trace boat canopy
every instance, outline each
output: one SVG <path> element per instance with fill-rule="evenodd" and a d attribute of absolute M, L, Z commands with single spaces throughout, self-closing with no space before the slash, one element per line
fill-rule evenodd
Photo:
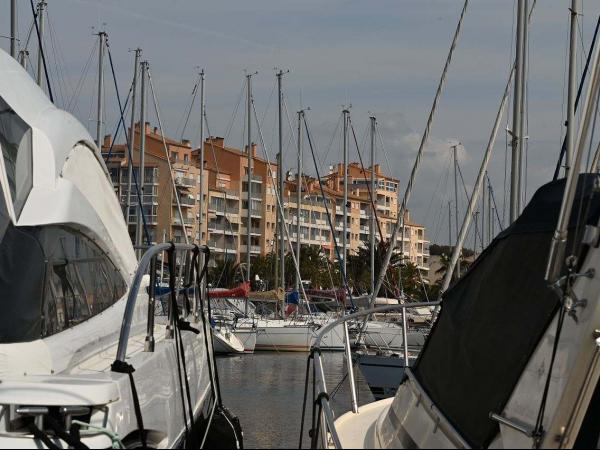
<path fill-rule="evenodd" d="M 440 411 L 473 448 L 487 448 L 499 431 L 498 423 L 490 419 L 490 413 L 501 414 L 536 348 L 558 310 L 559 297 L 548 285 L 544 279 L 551 239 L 557 222 L 565 185 L 564 179 L 547 184 L 540 188 L 516 222 L 498 236 L 477 260 L 466 275 L 461 279 L 444 295 L 442 310 L 437 321 L 414 369 L 414 375 Z M 594 192 L 595 175 L 581 175 L 570 224 L 569 247 L 575 242 L 579 242 L 586 223 L 597 225 L 600 215 L 600 199 Z M 579 211 L 589 212 L 575 233 Z"/>

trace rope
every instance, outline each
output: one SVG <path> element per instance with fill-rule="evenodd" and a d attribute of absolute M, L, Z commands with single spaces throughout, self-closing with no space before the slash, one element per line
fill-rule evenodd
<path fill-rule="evenodd" d="M 129 378 L 135 415 L 140 436 L 140 440 L 143 448 L 147 448 L 147 438 L 143 420 L 139 398 L 133 374 L 135 370 L 132 365 L 122 361 L 116 360 L 111 367 L 111 371 L 116 373 L 127 374 Z"/>
<path fill-rule="evenodd" d="M 170 307 L 169 322 L 174 326 L 176 356 L 177 362 L 177 369 L 181 400 L 183 408 L 182 410 L 185 429 L 185 438 L 186 444 L 188 444 L 190 433 L 188 425 L 186 406 L 186 401 L 184 397 L 184 389 L 182 377 L 182 371 L 180 361 L 180 348 L 178 344 L 177 322 L 179 317 L 178 307 L 176 297 L 176 279 L 175 270 L 176 262 L 175 247 L 173 243 L 168 251 L 169 284 L 170 296 Z M 187 372 L 185 376 L 187 380 Z"/>
<path fill-rule="evenodd" d="M 130 148 L 129 141 L 130 138 L 124 125 L 124 109 L 121 103 L 115 71 L 110 48 L 107 40 L 107 46 L 110 64 L 120 113 L 120 119 L 119 123 L 123 124 L 125 138 L 128 151 L 129 164 L 133 165 L 133 155 Z M 138 177 L 134 169 L 132 171 L 133 179 L 135 184 L 137 197 L 145 235 L 148 247 L 152 243 L 145 213 L 143 206 L 143 201 L 138 181 Z M 126 223 L 129 224 L 129 205 L 126 205 Z M 139 173 L 144 177 L 143 168 L 139 168 Z M 107 163 L 110 157 L 110 152 L 106 161 Z"/>
<path fill-rule="evenodd" d="M 404 229 L 404 218 L 410 198 L 418 169 L 422 158 L 425 147 L 428 141 L 435 114 L 443 89 L 454 51 L 455 51 L 462 26 L 469 2 L 469 0 L 465 0 L 460 17 L 449 52 L 442 73 L 423 135 L 402 202 L 397 221 L 394 226 L 391 242 L 396 242 L 401 224 Z M 384 259 L 382 266 L 371 301 L 371 307 L 374 305 L 377 295 L 383 283 L 394 251 L 394 247 L 390 245 Z M 365 316 L 365 325 L 368 320 Z"/>
<path fill-rule="evenodd" d="M 182 211 L 179 195 L 175 183 L 172 166 L 166 140 L 161 118 L 156 94 L 149 67 L 148 66 L 147 73 L 152 95 L 153 102 L 161 134 L 161 137 L 169 170 L 170 177 L 180 219 L 186 245 L 190 242 L 186 231 L 186 227 Z"/>
<path fill-rule="evenodd" d="M 301 423 L 299 442 L 298 448 L 301 449 L 303 448 L 303 442 L 304 426 L 306 414 L 307 401 L 308 397 L 308 392 L 311 362 L 314 358 L 314 353 L 313 350 L 307 359 L 307 363 L 306 370 L 304 390 L 303 403 Z"/>
<path fill-rule="evenodd" d="M 349 116 L 350 127 L 353 137 L 354 143 L 355 143 L 360 164 L 364 175 L 364 180 L 368 183 L 366 183 L 371 206 L 375 219 L 380 237 L 381 242 L 384 242 L 384 238 L 378 216 L 375 201 L 373 195 L 371 183 L 369 179 L 367 179 L 365 165 L 364 167 L 362 156 L 359 147 L 355 130 L 350 117 Z M 371 171 L 375 171 L 374 167 L 371 167 Z"/>
<path fill-rule="evenodd" d="M 34 5 L 33 0 L 30 0 L 31 9 L 34 19 L 35 27 L 38 40 L 39 50 L 41 54 L 45 76 L 49 95 L 50 101 L 54 104 L 54 98 L 49 78 L 48 70 L 46 61 L 45 52 L 43 46 L 42 39 L 39 28 L 38 20 L 38 15 L 36 12 Z"/>

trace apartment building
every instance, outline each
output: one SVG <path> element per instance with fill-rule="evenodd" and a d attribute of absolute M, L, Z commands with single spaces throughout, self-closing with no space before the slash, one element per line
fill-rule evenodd
<path fill-rule="evenodd" d="M 273 165 L 271 174 L 266 161 L 257 155 L 257 147 L 254 143 L 250 148 L 252 165 L 252 175 L 250 189 L 250 202 L 248 202 L 248 148 L 242 150 L 226 146 L 222 137 L 208 137 L 204 143 L 204 168 L 208 172 L 207 217 L 206 225 L 207 243 L 216 258 L 234 258 L 239 262 L 245 262 L 249 251 L 252 257 L 268 254 L 275 250 L 276 216 L 276 200 L 274 188 L 276 181 L 277 166 Z M 200 151 L 196 149 L 193 154 L 198 161 Z M 248 242 L 248 228 L 250 232 L 250 242 Z"/>
<path fill-rule="evenodd" d="M 145 156 L 142 201 L 146 228 L 151 242 L 156 243 L 165 241 L 185 242 L 186 236 L 189 242 L 197 241 L 199 210 L 198 204 L 200 171 L 193 157 L 193 150 L 189 141 L 176 141 L 161 135 L 157 128 L 152 128 L 147 122 L 144 126 L 145 140 Z M 134 182 L 129 196 L 128 174 L 130 163 L 127 146 L 120 144 L 113 145 L 112 136 L 106 136 L 103 143 L 102 150 L 105 160 L 110 155 L 107 164 L 116 192 L 119 198 L 125 215 L 128 202 L 130 206 L 127 216 L 130 235 L 135 243 L 138 218 L 138 208 L 139 201 Z M 141 183 L 140 172 L 140 125 L 136 124 L 134 132 L 133 169 L 134 179 Z M 145 235 L 142 242 L 146 243 Z"/>
<path fill-rule="evenodd" d="M 204 162 L 200 163 L 200 149 L 193 149 L 188 140 L 176 141 L 162 135 L 147 123 L 144 127 L 146 142 L 143 205 L 148 230 L 153 243 L 168 240 L 198 242 L 208 244 L 216 260 L 229 259 L 245 263 L 248 252 L 254 257 L 277 251 L 277 207 L 275 191 L 277 167 L 274 163 L 269 167 L 267 162 L 257 154 L 257 145 L 251 145 L 252 177 L 248 203 L 248 148 L 241 150 L 226 145 L 222 137 L 208 137 L 204 143 Z M 303 175 L 301 186 L 302 198 L 299 219 L 297 212 L 297 182 L 292 176 L 284 182 L 283 202 L 285 218 L 293 245 L 298 241 L 297 225 L 300 220 L 300 237 L 302 244 L 321 247 L 331 259 L 336 259 L 335 242 L 342 245 L 343 223 L 343 165 L 339 164 L 322 178 L 325 201 L 317 179 Z M 355 252 L 370 240 L 371 199 L 368 188 L 372 169 L 363 170 L 358 163 L 351 163 L 348 168 L 349 208 L 347 241 L 349 254 Z M 376 188 L 372 198 L 376 203 L 378 223 L 377 238 L 390 239 L 397 218 L 399 181 L 382 173 L 380 166 L 375 165 Z M 108 165 L 116 192 L 125 211 L 128 197 L 128 179 L 129 161 L 126 145 L 113 145 L 108 135 L 104 140 L 103 150 L 105 158 L 112 145 L 112 150 Z M 429 243 L 426 239 L 424 226 L 411 222 L 408 213 L 405 218 L 404 249 L 406 256 L 424 271 L 428 271 Z M 135 240 L 137 217 L 137 193 L 134 187 L 130 200 L 129 225 L 131 237 Z M 139 171 L 140 126 L 136 124 L 134 137 L 133 170 L 137 177 Z M 199 182 L 201 165 L 204 171 L 203 212 L 199 210 Z M 180 214 L 173 188 L 173 181 L 179 196 Z M 327 214 L 328 210 L 334 230 L 332 234 Z"/>

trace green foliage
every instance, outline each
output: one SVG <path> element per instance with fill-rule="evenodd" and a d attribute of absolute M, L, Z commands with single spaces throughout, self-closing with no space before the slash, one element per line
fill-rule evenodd
<path fill-rule="evenodd" d="M 209 270 L 208 282 L 212 287 L 221 288 L 233 288 L 239 285 L 243 280 L 241 269 L 240 265 L 229 259 L 224 260 L 226 261 L 217 261 L 216 266 Z"/>

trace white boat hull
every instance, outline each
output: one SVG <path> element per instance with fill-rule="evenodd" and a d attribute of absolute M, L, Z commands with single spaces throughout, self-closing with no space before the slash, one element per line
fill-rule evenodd
<path fill-rule="evenodd" d="M 255 351 L 301 352 L 309 352 L 322 326 L 318 324 L 303 322 L 305 321 L 298 322 L 279 320 L 262 319 L 257 322 Z M 323 338 L 321 348 L 327 351 L 344 351 L 344 336 L 343 325 L 335 328 Z"/>
<path fill-rule="evenodd" d="M 236 328 L 234 331 L 235 336 L 240 340 L 244 347 L 244 353 L 250 354 L 255 352 L 257 341 L 257 330 L 254 328 Z"/>
<path fill-rule="evenodd" d="M 219 331 L 215 330 L 213 333 L 213 340 L 214 350 L 216 354 L 241 354 L 245 352 L 244 344 L 241 342 L 235 334 L 229 331 Z"/>

